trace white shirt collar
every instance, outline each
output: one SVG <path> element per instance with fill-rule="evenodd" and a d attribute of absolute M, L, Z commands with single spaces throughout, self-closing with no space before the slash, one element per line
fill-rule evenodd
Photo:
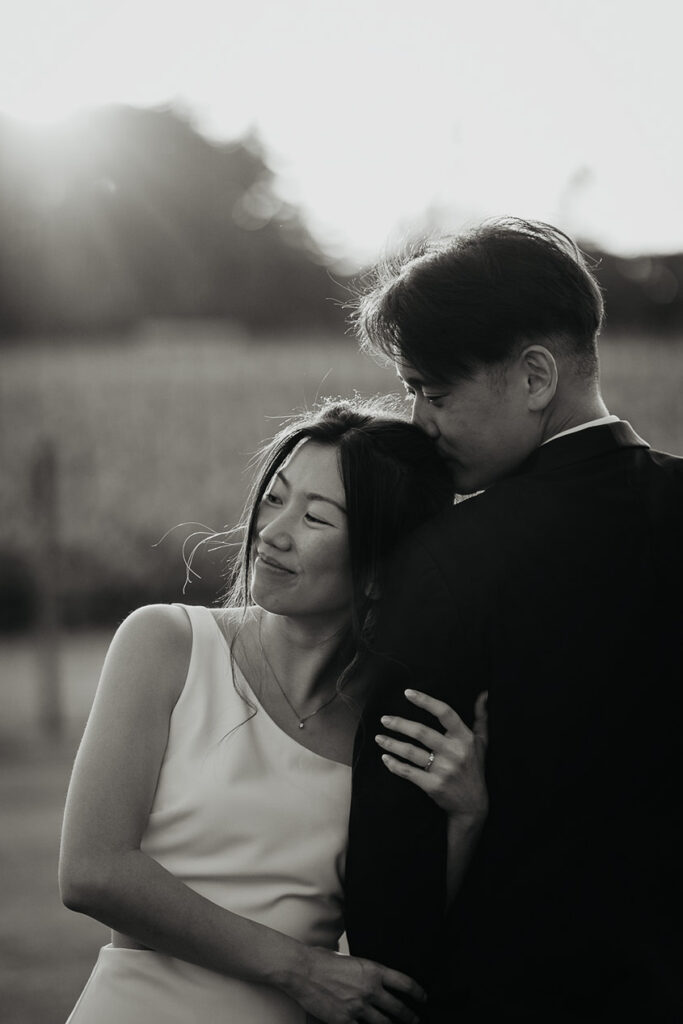
<path fill-rule="evenodd" d="M 566 435 L 584 430 L 592 427 L 609 423 L 619 422 L 619 417 L 615 415 L 610 414 L 578 425 L 558 433 L 544 441 L 541 446 L 548 443 L 553 440 Z"/>

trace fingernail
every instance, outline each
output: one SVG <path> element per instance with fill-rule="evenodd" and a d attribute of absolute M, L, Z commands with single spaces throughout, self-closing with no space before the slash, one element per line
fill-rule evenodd
<path fill-rule="evenodd" d="M 384 737 L 379 734 L 374 737 L 376 742 L 381 745 L 384 741 Z"/>
<path fill-rule="evenodd" d="M 389 761 L 389 755 L 385 754 L 383 754 L 382 756 L 381 754 L 381 759 L 384 763 L 388 763 Z"/>
<path fill-rule="evenodd" d="M 419 697 L 420 695 L 419 691 L 417 691 L 413 689 L 406 689 L 404 692 L 407 697 Z"/>
<path fill-rule="evenodd" d="M 391 720 L 390 716 L 382 716 L 381 719 L 381 723 L 386 725 L 390 724 Z"/>

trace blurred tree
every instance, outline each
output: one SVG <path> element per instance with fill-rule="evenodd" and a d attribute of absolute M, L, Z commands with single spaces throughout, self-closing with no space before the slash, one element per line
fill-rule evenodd
<path fill-rule="evenodd" d="M 590 244 L 580 246 L 592 259 L 595 274 L 605 294 L 607 314 L 606 325 L 609 330 L 613 329 L 655 334 L 679 334 L 683 328 L 683 254 L 653 255 L 626 258 L 607 253 Z"/>
<path fill-rule="evenodd" d="M 254 136 L 224 145 L 212 144 L 197 131 L 188 117 L 170 109 L 138 109 L 117 105 L 80 115 L 60 130 L 34 132 L 0 120 L 0 334 L 44 330 L 120 329 L 147 315 L 222 316 L 256 329 L 342 323 L 335 299 L 339 294 L 298 211 L 279 199 L 263 148 Z"/>

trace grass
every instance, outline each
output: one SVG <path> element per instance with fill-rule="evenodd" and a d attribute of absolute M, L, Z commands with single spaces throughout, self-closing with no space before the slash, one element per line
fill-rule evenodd
<path fill-rule="evenodd" d="M 109 941 L 107 929 L 97 922 L 67 910 L 61 903 L 57 883 L 57 866 L 62 814 L 73 758 L 88 713 L 111 631 L 66 634 L 59 647 L 60 675 L 63 684 L 64 734 L 59 741 L 42 738 L 38 725 L 39 694 L 35 643 L 32 636 L 0 639 L 0 904 L 4 910 L 0 918 L 0 1020 L 5 1024 L 41 1024 L 65 1021 L 93 966 L 99 947 Z"/>
<path fill-rule="evenodd" d="M 65 1021 L 88 975 L 100 945 L 108 941 L 106 929 L 94 921 L 69 912 L 61 904 L 57 890 L 56 869 L 62 810 L 74 748 L 73 743 L 56 746 L 35 740 L 3 745 L 0 781 L 0 800 L 3 822 L 0 838 L 2 916 L 0 920 L 0 987 L 3 1024 L 41 1024 Z"/>

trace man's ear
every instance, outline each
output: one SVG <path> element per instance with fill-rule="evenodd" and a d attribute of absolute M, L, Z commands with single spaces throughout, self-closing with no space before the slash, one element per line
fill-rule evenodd
<path fill-rule="evenodd" d="M 521 363 L 526 386 L 528 407 L 530 411 L 541 412 L 547 407 L 556 394 L 559 377 L 557 363 L 552 353 L 542 345 L 530 345 L 521 353 Z"/>

